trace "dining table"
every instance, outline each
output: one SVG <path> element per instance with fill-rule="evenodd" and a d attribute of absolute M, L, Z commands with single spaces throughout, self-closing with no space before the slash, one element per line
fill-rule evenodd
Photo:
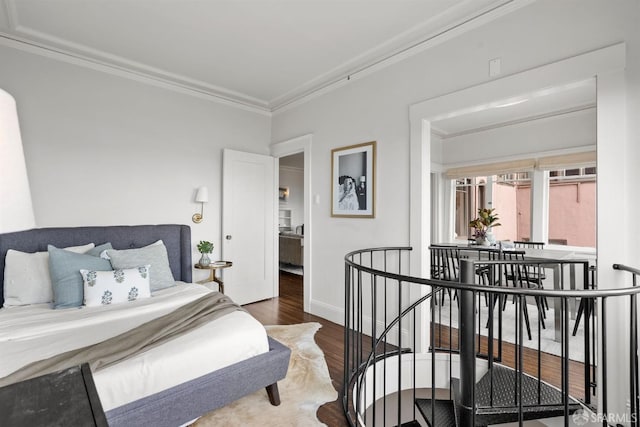
<path fill-rule="evenodd" d="M 454 246 L 458 248 L 460 253 L 461 258 L 476 260 L 488 259 L 488 253 L 494 253 L 499 250 L 506 252 L 513 251 L 524 252 L 524 260 L 534 262 L 539 261 L 541 268 L 552 273 L 553 290 L 557 290 L 566 289 L 565 285 L 567 281 L 564 276 L 565 272 L 563 266 L 568 266 L 568 279 L 569 289 L 576 290 L 576 266 L 581 262 L 589 262 L 584 259 L 577 259 L 574 250 L 568 250 L 537 248 L 513 248 L 508 243 L 488 246 L 459 242 L 436 243 L 432 246 Z M 559 298 L 553 298 L 554 318 L 554 340 L 561 343 L 562 335 L 562 300 Z M 576 303 L 575 299 L 570 299 L 568 306 L 572 320 L 575 318 L 576 308 Z M 558 261 L 557 263 L 549 262 L 550 261 Z M 585 288 L 588 282 L 585 280 Z M 486 253 L 487 257 L 483 257 Z"/>

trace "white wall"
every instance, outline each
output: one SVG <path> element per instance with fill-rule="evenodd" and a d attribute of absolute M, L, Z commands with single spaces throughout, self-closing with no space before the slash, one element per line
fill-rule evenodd
<path fill-rule="evenodd" d="M 288 199 L 286 202 L 280 201 L 279 205 L 280 209 L 291 209 L 291 221 L 292 231 L 296 231 L 296 226 L 302 225 L 304 222 L 304 170 L 299 168 L 284 166 L 280 166 L 279 173 L 279 187 L 288 187 L 290 194 Z"/>
<path fill-rule="evenodd" d="M 635 0 L 597 1 L 566 1 L 540 0 L 507 16 L 366 77 L 351 80 L 341 88 L 297 107 L 275 114 L 272 126 L 273 140 L 285 140 L 302 134 L 313 133 L 314 192 L 320 196 L 320 203 L 312 205 L 314 240 L 313 264 L 324 266 L 314 272 L 312 311 L 342 323 L 344 272 L 343 255 L 349 251 L 360 248 L 409 244 L 409 207 L 412 202 L 409 196 L 409 105 L 488 81 L 488 60 L 501 57 L 503 75 L 508 75 L 623 41 L 627 41 L 628 59 L 627 78 L 635 86 L 628 94 L 628 115 L 629 119 L 639 117 L 640 92 L 637 87 L 640 70 L 639 2 Z M 375 219 L 342 219 L 330 217 L 330 150 L 334 148 L 377 139 L 377 207 Z M 640 137 L 638 125 L 630 125 L 631 152 L 638 154 L 637 142 Z M 638 206 L 638 194 L 629 188 L 627 196 Z M 612 219 L 625 213 L 611 212 Z M 628 172 L 637 178 L 638 172 Z M 599 146 L 599 152 L 608 148 Z"/>
<path fill-rule="evenodd" d="M 431 133 L 431 141 L 430 154 L 432 163 L 439 164 L 443 163 L 443 150 L 444 140 L 438 135 Z"/>
<path fill-rule="evenodd" d="M 640 37 L 638 34 L 637 23 L 640 22 L 640 0 L 636 4 L 635 13 L 631 13 L 629 19 L 636 23 L 635 37 L 628 41 L 628 48 L 626 82 L 627 95 L 626 99 L 628 114 L 627 124 L 628 146 L 628 156 L 631 162 L 637 166 L 640 160 L 640 120 L 637 119 L 640 117 L 640 53 Z M 634 229 L 630 229 L 629 233 L 634 236 L 640 235 L 640 226 L 635 219 L 640 211 L 640 196 L 636 190 L 629 199 L 630 208 L 627 214 L 630 219 L 628 223 L 636 225 Z M 637 187 L 637 183 L 640 183 L 640 167 L 627 168 L 627 173 L 626 182 L 630 183 L 632 189 Z M 636 238 L 631 239 L 631 245 L 630 249 L 632 253 L 640 254 L 640 239 Z M 640 263 L 639 256 L 633 265 L 638 266 Z"/>
<path fill-rule="evenodd" d="M 267 154 L 270 140 L 270 117 L 159 88 L 102 72 L 35 55 L 0 45 L 0 86 L 14 96 L 17 102 L 37 227 L 91 225 L 181 223 L 192 226 L 192 241 L 194 245 L 202 238 L 215 243 L 214 258 L 220 255 L 221 150 L 225 147 Z M 204 221 L 200 224 L 191 223 L 191 216 L 201 208 L 194 202 L 195 188 L 203 185 L 209 187 L 210 201 L 204 208 Z"/>

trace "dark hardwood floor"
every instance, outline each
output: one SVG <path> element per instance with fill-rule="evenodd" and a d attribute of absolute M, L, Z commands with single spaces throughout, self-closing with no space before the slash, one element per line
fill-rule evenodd
<path fill-rule="evenodd" d="M 303 289 L 302 276 L 298 276 L 284 272 L 280 272 L 280 297 L 243 306 L 264 325 L 286 324 L 293 324 L 305 322 L 320 322 L 322 327 L 315 336 L 316 342 L 323 351 L 335 389 L 341 394 L 343 383 L 344 330 L 342 326 L 319 317 L 303 312 Z M 534 353 L 529 349 L 525 349 L 523 359 L 524 371 L 535 376 L 540 375 L 542 379 L 556 386 L 560 386 L 561 382 L 560 358 L 543 352 L 540 369 Z M 318 411 L 318 419 L 331 427 L 349 426 L 343 413 L 340 397 L 335 401 L 325 404 Z M 584 396 L 583 376 L 584 364 L 576 362 L 570 362 L 570 391 L 573 396 Z M 515 348 L 512 344 L 504 343 L 504 363 L 509 366 L 513 366 L 515 355 Z M 446 328 L 440 330 L 438 346 L 448 347 L 449 332 Z M 450 341 L 457 343 L 457 330 L 453 329 Z M 486 339 L 481 342 L 481 348 L 486 351 Z"/>
<path fill-rule="evenodd" d="M 544 381 L 558 388 L 562 388 L 562 359 L 555 355 L 543 352 L 539 353 L 533 349 L 527 347 L 523 347 L 522 363 L 524 372 L 537 378 L 538 376 Z M 569 360 L 569 392 L 572 397 L 584 399 L 585 381 L 584 363 Z M 451 343 L 451 349 L 458 350 L 458 330 L 436 324 L 435 331 L 435 345 L 440 348 L 449 348 Z M 516 354 L 517 347 L 510 343 L 503 341 L 503 358 L 499 363 L 515 369 L 517 359 Z M 478 349 L 484 354 L 488 354 L 488 339 L 484 336 L 475 341 Z M 494 356 L 498 358 L 498 340 L 493 341 Z M 596 394 L 591 394 L 592 401 L 596 401 Z"/>
<path fill-rule="evenodd" d="M 342 390 L 343 380 L 344 330 L 342 326 L 303 311 L 303 288 L 302 277 L 284 272 L 280 272 L 280 297 L 243 306 L 256 318 L 265 325 L 273 325 L 278 324 L 282 325 L 309 322 L 316 322 L 321 323 L 322 327 L 315 336 L 316 342 L 323 351 L 334 387 L 339 394 Z M 318 411 L 318 419 L 331 427 L 340 427 L 348 425 L 343 413 L 340 397 L 336 401 L 325 404 Z"/>

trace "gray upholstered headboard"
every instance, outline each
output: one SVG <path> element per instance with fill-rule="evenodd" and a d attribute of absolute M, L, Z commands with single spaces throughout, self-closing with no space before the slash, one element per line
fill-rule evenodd
<path fill-rule="evenodd" d="M 189 225 L 166 225 L 107 226 L 91 227 L 44 228 L 4 234 L 0 234 L 0 308 L 3 303 L 5 257 L 8 250 L 13 249 L 28 253 L 43 251 L 47 251 L 47 245 L 51 244 L 60 248 L 85 244 L 93 242 L 97 245 L 108 242 L 112 244 L 115 249 L 126 249 L 146 246 L 158 240 L 162 240 L 167 248 L 170 266 L 175 280 L 191 282 L 192 278 L 191 249 L 191 235 Z"/>

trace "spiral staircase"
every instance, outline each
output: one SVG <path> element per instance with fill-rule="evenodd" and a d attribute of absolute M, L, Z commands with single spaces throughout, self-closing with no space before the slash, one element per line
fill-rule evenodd
<path fill-rule="evenodd" d="M 471 409 L 463 404 L 460 393 L 460 384 L 458 378 L 452 381 L 453 400 L 417 399 L 416 404 L 420 412 L 430 427 L 458 427 L 472 425 L 480 427 L 504 423 L 558 417 L 565 415 L 565 407 L 562 394 L 558 389 L 543 383 L 539 384 L 537 379 L 525 374 L 518 378 L 514 370 L 496 363 L 491 371 L 485 374 L 480 381 L 475 384 L 475 417 L 470 414 Z M 568 414 L 573 414 L 582 408 L 581 404 L 573 398 L 569 398 L 568 405 Z M 522 380 L 522 399 L 519 398 L 520 394 L 518 381 Z M 462 420 L 470 420 L 475 418 L 474 422 L 462 424 Z"/>
<path fill-rule="evenodd" d="M 541 420 L 542 425 L 638 426 L 640 399 L 638 382 L 637 300 L 640 289 L 635 285 L 640 270 L 624 266 L 613 267 L 632 273 L 633 286 L 613 291 L 593 290 L 588 277 L 589 266 L 586 260 L 549 260 L 563 266 L 573 266 L 584 272 L 583 289 L 567 291 L 536 289 L 513 289 L 497 283 L 488 287 L 480 284 L 476 274 L 480 268 L 501 268 L 507 261 L 466 261 L 460 265 L 460 276 L 454 281 L 416 278 L 405 274 L 411 248 L 377 248 L 352 252 L 345 257 L 345 365 L 342 401 L 346 417 L 351 426 L 404 426 L 457 427 L 485 426 Z M 540 343 L 544 322 L 541 312 L 531 340 L 525 333 L 527 304 L 530 311 L 540 310 L 537 298 L 547 298 L 558 303 L 562 334 L 559 356 L 545 354 Z M 607 324 L 608 312 L 615 312 L 629 326 L 624 347 L 615 347 L 616 355 L 626 351 L 628 356 L 618 365 L 625 380 L 624 386 L 607 380 L 607 340 L 598 332 L 611 329 Z M 514 301 L 515 319 L 515 342 L 507 343 L 503 336 L 502 312 L 507 300 Z M 580 341 L 581 361 L 570 360 L 577 344 L 569 339 L 578 329 L 577 322 L 581 322 L 580 333 L 584 335 L 584 342 Z M 569 306 L 579 301 L 581 318 L 571 318 Z M 514 263 L 540 269 L 540 262 L 517 261 Z M 455 317 L 450 309 L 445 316 L 440 306 L 447 304 L 458 309 Z M 495 305 L 497 311 L 482 319 L 480 313 Z M 444 342 L 439 329 L 449 336 Z M 551 358 L 556 364 L 543 367 Z M 618 303 L 623 303 L 624 311 L 616 309 Z M 545 377 L 550 370 L 553 378 Z"/>

